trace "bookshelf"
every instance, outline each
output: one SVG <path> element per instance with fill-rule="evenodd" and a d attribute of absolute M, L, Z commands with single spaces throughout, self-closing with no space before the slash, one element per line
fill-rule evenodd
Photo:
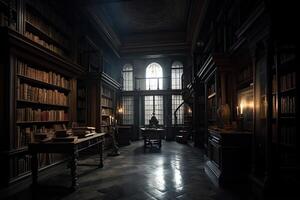
<path fill-rule="evenodd" d="M 108 85 L 102 84 L 101 89 L 102 93 L 101 91 L 101 132 L 105 132 L 107 133 L 111 131 L 110 127 L 112 126 L 114 122 L 113 121 L 115 118 L 115 94 L 114 90 L 109 87 Z"/>
<path fill-rule="evenodd" d="M 77 90 L 77 122 L 79 126 L 83 126 L 87 125 L 87 119 L 88 111 L 87 105 L 88 99 L 87 101 L 88 95 L 87 97 L 88 93 L 87 88 L 83 83 L 78 83 Z"/>
<path fill-rule="evenodd" d="M 17 30 L 17 0 L 0 0 L 0 27 L 8 27 L 12 29 L 13 30 Z"/>
<path fill-rule="evenodd" d="M 27 148 L 28 143 L 35 141 L 41 140 L 40 135 L 45 134 L 49 137 L 52 137 L 56 129 L 60 129 L 69 123 L 69 119 L 68 115 L 69 111 L 69 106 L 70 80 L 60 74 L 50 70 L 45 69 L 41 66 L 35 65 L 16 57 L 14 58 L 16 93 L 16 109 L 15 118 L 16 128 L 11 149 L 15 150 Z M 10 156 L 10 160 L 12 171 L 10 175 L 10 182 L 21 177 L 29 174 L 31 168 L 29 156 L 25 154 L 27 152 L 23 151 L 24 155 L 15 154 Z M 39 168 L 58 162 L 63 157 L 50 154 L 41 154 L 39 157 Z"/>
<path fill-rule="evenodd" d="M 101 77 L 101 94 L 100 92 L 101 97 L 100 108 L 101 112 L 100 113 L 100 131 L 106 133 L 110 133 L 113 131 L 113 127 L 116 119 L 116 107 L 118 99 L 117 100 L 118 93 L 120 89 L 120 84 L 106 74 L 102 72 Z M 105 148 L 109 148 L 111 146 L 112 142 L 112 137 L 108 134 L 106 134 L 105 141 L 105 145 L 104 143 Z"/>
<path fill-rule="evenodd" d="M 290 184 L 293 183 L 297 183 L 297 179 L 293 174 L 299 173 L 298 165 L 299 137 L 297 133 L 297 122 L 298 120 L 297 111 L 298 83 L 297 79 L 296 50 L 296 46 L 285 44 L 287 45 L 279 45 L 276 56 L 275 55 L 277 70 L 277 121 L 277 131 L 272 134 L 277 134 L 277 145 L 279 153 L 278 159 L 279 167 L 279 172 L 281 180 Z"/>
<path fill-rule="evenodd" d="M 25 27 L 25 31 L 24 35 L 31 40 L 49 50 L 61 56 L 67 57 L 70 56 L 70 31 L 69 26 L 60 16 L 52 14 L 55 13 L 52 6 L 45 4 L 41 4 L 41 2 L 35 1 L 27 1 L 26 4 L 26 12 L 24 25 Z"/>
<path fill-rule="evenodd" d="M 30 175 L 30 159 L 27 146 L 30 142 L 37 141 L 41 141 L 51 137 L 56 130 L 64 128 L 76 120 L 76 90 L 77 84 L 76 77 L 83 72 L 81 67 L 57 56 L 56 54 L 42 50 L 39 45 L 29 42 L 27 38 L 19 33 L 8 28 L 0 28 L 0 37 L 2 46 L 0 47 L 1 83 L 0 93 L 4 98 L 0 101 L 1 121 L 1 126 L 3 130 L 3 134 L 1 140 L 1 161 L 5 170 L 1 171 L 1 186 L 7 185 Z M 57 154 L 39 154 L 39 169 L 43 170 L 60 162 L 65 158 L 61 155 Z"/>

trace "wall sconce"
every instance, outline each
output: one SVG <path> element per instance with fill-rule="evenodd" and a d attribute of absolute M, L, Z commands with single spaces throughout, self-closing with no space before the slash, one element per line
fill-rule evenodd
<path fill-rule="evenodd" d="M 188 113 L 191 114 L 192 113 L 192 109 L 190 108 L 188 108 Z"/>

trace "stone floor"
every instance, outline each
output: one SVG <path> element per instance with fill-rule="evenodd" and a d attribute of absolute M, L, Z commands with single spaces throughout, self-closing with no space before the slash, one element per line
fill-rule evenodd
<path fill-rule="evenodd" d="M 179 144 L 175 142 L 164 142 L 161 151 L 153 149 L 143 153 L 143 141 L 137 141 L 128 146 L 120 148 L 121 155 L 117 157 L 107 157 L 104 161 L 104 168 L 101 169 L 89 166 L 82 166 L 78 167 L 79 181 L 80 185 L 78 191 L 72 192 L 67 189 L 70 184 L 70 179 L 69 170 L 63 165 L 57 167 L 39 180 L 40 188 L 34 194 L 27 185 L 22 191 L 10 196 L 8 200 L 29 199 L 41 199 L 46 200 L 58 199 L 73 200 L 77 199 L 84 200 L 90 200 L 94 199 L 101 200 L 158 200 L 165 199 L 172 200 L 176 199 L 201 200 L 226 200 L 247 199 L 247 192 L 240 190 L 232 191 L 220 189 L 213 184 L 205 173 L 204 168 L 204 160 L 202 152 L 198 149 L 188 145 Z M 97 161 L 96 155 L 83 159 L 79 162 L 90 163 Z"/>

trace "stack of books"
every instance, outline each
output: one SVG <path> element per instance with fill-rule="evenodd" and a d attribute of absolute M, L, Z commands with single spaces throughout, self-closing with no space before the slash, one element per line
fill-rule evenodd
<path fill-rule="evenodd" d="M 55 135 L 54 139 L 53 137 L 53 142 L 75 142 L 78 138 L 77 136 L 73 136 L 72 133 L 72 132 L 65 130 L 56 130 Z"/>
<path fill-rule="evenodd" d="M 78 136 L 80 138 L 91 136 L 95 134 L 96 134 L 95 127 L 74 127 L 76 128 L 72 128 L 72 131 L 74 136 Z"/>

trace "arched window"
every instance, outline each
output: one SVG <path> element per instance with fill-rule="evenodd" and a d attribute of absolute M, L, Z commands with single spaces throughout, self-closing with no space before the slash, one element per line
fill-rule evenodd
<path fill-rule="evenodd" d="M 149 64 L 146 69 L 146 90 L 161 90 L 163 87 L 163 73 L 162 68 L 159 64 L 154 62 L 154 63 Z"/>
<path fill-rule="evenodd" d="M 123 72 L 122 70 L 123 76 L 123 90 L 125 91 L 129 91 L 133 90 L 133 66 L 130 64 L 125 64 L 123 68 Z"/>
<path fill-rule="evenodd" d="M 182 78 L 183 70 L 183 66 L 181 62 L 175 61 L 174 63 L 173 61 L 171 72 L 171 88 L 174 89 L 182 89 Z"/>

